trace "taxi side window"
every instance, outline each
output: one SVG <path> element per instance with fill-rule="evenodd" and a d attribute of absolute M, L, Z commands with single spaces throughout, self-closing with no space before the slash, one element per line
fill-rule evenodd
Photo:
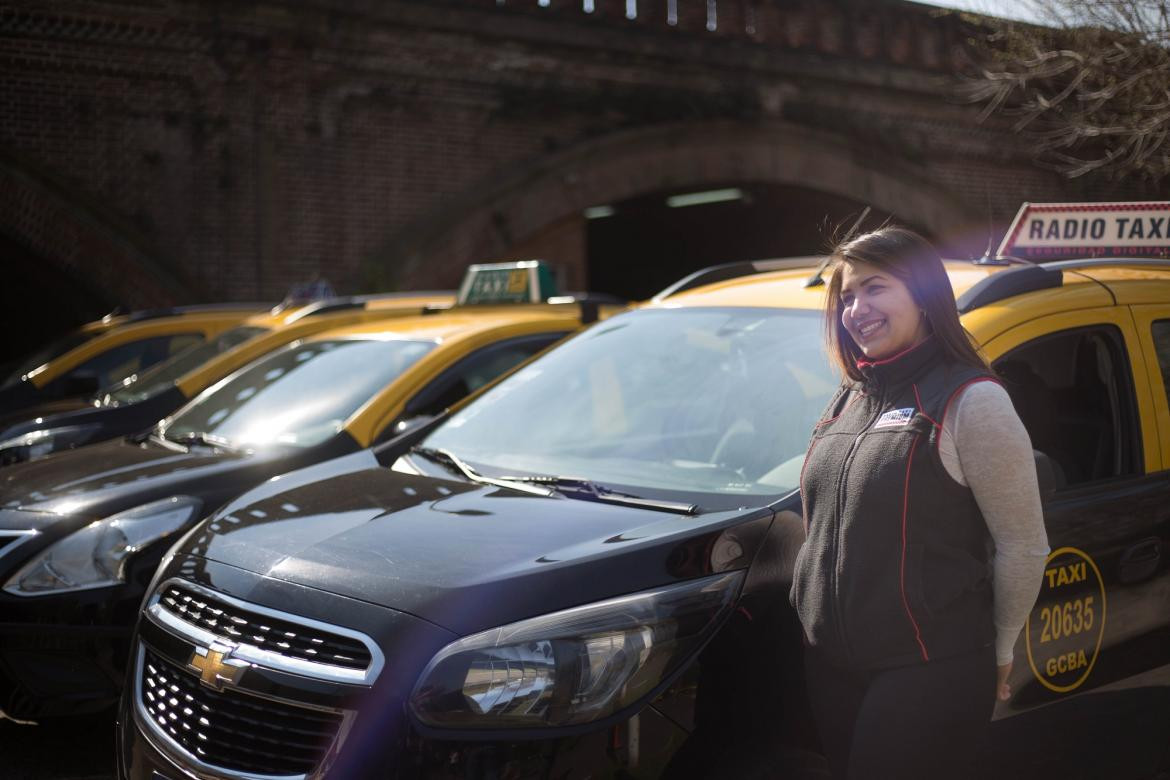
<path fill-rule="evenodd" d="M 179 334 L 171 337 L 167 349 L 167 356 L 173 356 L 185 350 L 189 347 L 202 343 L 204 339 L 201 333 L 191 333 L 189 334 Z"/>
<path fill-rule="evenodd" d="M 1152 335 L 1168 403 L 1170 403 L 1170 319 L 1155 321 L 1152 326 Z"/>
<path fill-rule="evenodd" d="M 1034 340 L 1014 349 L 994 364 L 1031 438 L 1034 449 L 1047 455 L 1053 464 L 1058 488 L 1137 473 L 1140 439 L 1132 377 L 1121 334 L 1117 328 L 1105 325 L 1058 332 Z"/>
<path fill-rule="evenodd" d="M 180 334 L 146 338 L 118 345 L 84 362 L 49 384 L 50 392 L 57 391 L 66 395 L 95 392 L 159 362 L 175 353 L 175 344 L 189 346 L 199 339 L 198 334 Z"/>
<path fill-rule="evenodd" d="M 406 404 L 405 415 L 410 417 L 431 416 L 439 414 L 450 406 L 556 341 L 563 337 L 564 333 L 550 333 L 515 339 L 485 347 L 465 357 L 446 370 Z"/>

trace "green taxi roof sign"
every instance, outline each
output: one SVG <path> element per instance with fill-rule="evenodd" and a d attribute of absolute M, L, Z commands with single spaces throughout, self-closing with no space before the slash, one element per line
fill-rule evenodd
<path fill-rule="evenodd" d="M 468 267 L 459 289 L 456 305 L 481 304 L 538 303 L 557 295 L 556 286 L 551 269 L 541 260 L 528 260 L 515 262 L 480 264 L 474 264 Z"/>

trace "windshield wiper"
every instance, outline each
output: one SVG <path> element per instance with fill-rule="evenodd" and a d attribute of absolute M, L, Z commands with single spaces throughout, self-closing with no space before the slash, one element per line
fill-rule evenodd
<path fill-rule="evenodd" d="M 561 476 L 529 475 L 531 476 L 506 476 L 499 479 L 508 481 L 528 484 L 547 485 L 558 493 L 567 497 L 606 502 L 620 505 L 692 515 L 697 514 L 700 508 L 696 505 L 688 503 L 646 498 L 627 493 L 616 491 L 586 479 Z"/>
<path fill-rule="evenodd" d="M 556 493 L 568 498 L 599 501 L 621 505 L 691 515 L 699 513 L 699 506 L 692 504 L 645 498 L 613 490 L 585 479 L 569 477 L 538 475 L 491 477 L 481 474 L 449 450 L 416 446 L 409 450 L 443 466 L 471 481 L 547 496 Z"/>
<path fill-rule="evenodd" d="M 199 445 L 236 452 L 242 449 L 223 437 L 204 432 L 188 432 L 173 436 L 163 433 L 163 438 L 172 442 L 189 447 Z"/>
<path fill-rule="evenodd" d="M 415 445 L 408 451 L 413 454 L 417 454 L 446 467 L 451 471 L 460 475 L 469 481 L 501 487 L 546 497 L 552 495 L 554 491 L 548 488 L 542 488 L 536 487 L 523 481 L 490 477 L 480 473 L 449 451 L 441 448 L 432 448 Z"/>

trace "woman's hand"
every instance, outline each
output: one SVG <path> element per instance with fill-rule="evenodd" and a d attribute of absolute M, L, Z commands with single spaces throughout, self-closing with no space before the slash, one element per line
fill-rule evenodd
<path fill-rule="evenodd" d="M 1011 687 L 1008 681 L 1013 665 L 1010 661 L 1008 664 L 997 666 L 997 689 L 996 691 L 998 700 L 1003 701 L 1008 701 L 1011 697 Z"/>

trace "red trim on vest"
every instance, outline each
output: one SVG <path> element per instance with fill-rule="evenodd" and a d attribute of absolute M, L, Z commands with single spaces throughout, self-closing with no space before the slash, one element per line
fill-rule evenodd
<path fill-rule="evenodd" d="M 883 365 L 891 363 L 897 360 L 930 341 L 929 337 L 890 357 L 872 361 L 860 359 L 856 361 L 856 365 L 859 369 L 863 367 L 869 367 Z"/>
<path fill-rule="evenodd" d="M 921 649 L 922 656 L 924 661 L 930 661 L 928 652 L 922 640 L 919 626 L 913 615 L 906 596 L 905 583 L 905 571 L 907 540 L 907 522 L 909 506 L 909 483 L 914 454 L 921 435 L 916 435 L 908 457 L 904 488 L 904 497 L 902 517 L 902 541 L 900 582 L 902 599 L 906 612 L 914 631 L 916 640 Z"/>
<path fill-rule="evenodd" d="M 937 427 L 941 432 L 942 425 L 932 418 L 925 414 L 918 388 L 916 383 L 912 385 L 914 392 L 919 412 Z"/>
<path fill-rule="evenodd" d="M 986 376 L 977 377 L 966 382 L 953 392 L 945 405 L 942 420 L 944 424 L 952 404 L 965 389 L 974 384 L 982 382 L 992 382 L 1003 387 L 1002 382 L 993 377 Z M 942 436 L 942 425 L 940 425 L 940 434 L 936 440 L 936 451 L 940 448 Z"/>

